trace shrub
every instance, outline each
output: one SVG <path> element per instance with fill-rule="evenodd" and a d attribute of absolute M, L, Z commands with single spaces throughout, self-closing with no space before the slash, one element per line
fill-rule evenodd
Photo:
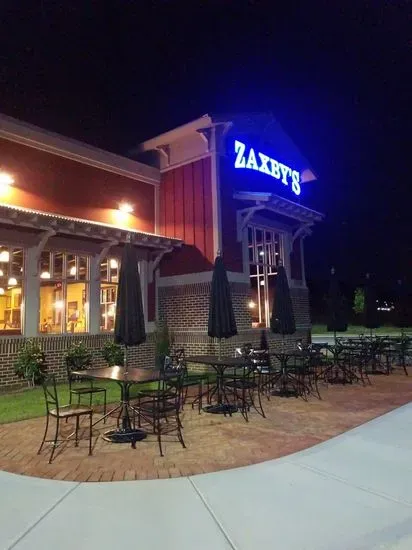
<path fill-rule="evenodd" d="M 65 359 L 66 364 L 70 369 L 75 370 L 83 370 L 91 367 L 92 363 L 92 353 L 87 348 L 83 342 L 80 342 L 72 345 L 66 354 Z"/>
<path fill-rule="evenodd" d="M 102 350 L 102 354 L 104 358 L 110 367 L 113 366 L 124 366 L 124 353 L 121 346 L 113 341 L 107 341 L 104 345 Z"/>
<path fill-rule="evenodd" d="M 33 387 L 44 379 L 47 368 L 45 354 L 41 349 L 38 343 L 37 343 L 32 340 L 27 340 L 20 349 L 17 356 L 16 361 L 14 365 L 16 374 L 20 377 L 24 378 L 27 382 L 29 387 Z"/>

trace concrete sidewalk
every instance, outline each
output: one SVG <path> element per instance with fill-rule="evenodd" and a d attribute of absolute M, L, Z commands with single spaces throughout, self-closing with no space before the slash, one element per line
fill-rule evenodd
<path fill-rule="evenodd" d="M 287 457 L 253 466 L 211 474 L 165 480 L 100 483 L 76 483 L 42 480 L 0 472 L 0 549 L 60 550 L 73 549 L 113 549 L 120 545 L 151 550 L 219 550 L 234 549 L 329 550 L 412 549 L 412 403 L 315 447 Z"/>

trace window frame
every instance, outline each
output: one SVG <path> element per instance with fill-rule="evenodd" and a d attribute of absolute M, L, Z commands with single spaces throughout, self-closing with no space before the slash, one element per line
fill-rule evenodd
<path fill-rule="evenodd" d="M 276 277 L 276 272 L 275 270 L 282 261 L 285 266 L 285 248 L 287 236 L 287 232 L 274 226 L 252 222 L 247 225 L 246 237 L 247 253 L 247 265 L 250 287 L 252 290 L 252 279 L 257 279 L 257 295 L 255 300 L 251 300 L 249 303 L 253 302 L 258 311 L 258 323 L 252 321 L 252 328 L 262 329 L 270 327 L 270 318 L 272 305 L 269 298 L 269 277 Z M 273 258 L 277 255 L 278 259 L 276 264 L 269 262 L 258 262 L 258 247 L 261 246 L 266 258 L 269 251 L 269 256 Z M 256 236 L 258 230 L 262 230 L 262 242 L 258 243 Z M 264 281 L 263 304 L 261 298 L 261 280 Z M 269 243 L 266 242 L 266 233 L 271 232 L 272 237 Z M 278 247 L 278 253 L 275 247 L 275 235 L 277 235 L 279 240 Z M 252 246 L 249 242 L 249 234 L 250 228 L 253 232 L 252 237 Z M 251 265 L 256 266 L 256 274 L 251 274 Z M 250 256 L 250 249 L 253 248 L 252 260 Z"/>
<path fill-rule="evenodd" d="M 42 251 L 38 260 L 39 298 L 39 314 L 37 324 L 38 336 L 62 336 L 74 334 L 79 335 L 90 334 L 90 295 L 91 273 L 91 254 L 67 249 L 47 248 Z M 61 284 L 61 300 L 63 303 L 60 322 L 61 332 L 49 332 L 41 330 L 42 321 L 41 316 L 41 291 L 42 283 Z M 68 309 L 68 285 L 79 284 L 85 285 L 82 291 L 82 300 L 84 292 L 84 308 L 85 330 L 81 331 L 71 331 L 67 328 L 69 324 Z M 86 277 L 82 279 L 75 277 L 71 278 L 68 269 L 68 256 L 74 256 L 75 260 L 75 264 L 77 275 L 79 272 L 80 257 L 87 258 Z M 44 253 L 49 254 L 49 261 L 48 263 L 50 278 L 42 278 L 41 275 L 43 273 L 41 265 L 42 257 Z M 56 254 L 62 254 L 62 264 L 61 277 L 54 276 Z"/>

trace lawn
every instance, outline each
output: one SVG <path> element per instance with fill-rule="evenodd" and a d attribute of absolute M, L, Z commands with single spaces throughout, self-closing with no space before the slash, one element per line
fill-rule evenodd
<path fill-rule="evenodd" d="M 382 335 L 401 335 L 401 329 L 397 327 L 390 325 L 385 325 L 373 330 L 373 334 Z M 361 325 L 349 325 L 347 331 L 348 334 L 368 334 L 371 332 Z M 321 334 L 326 334 L 327 330 L 326 325 L 322 324 L 314 324 L 312 327 L 312 335 Z M 412 333 L 412 326 L 404 330 L 406 334 Z M 346 334 L 344 333 L 337 333 L 340 334 Z"/>
<path fill-rule="evenodd" d="M 0 394 L 0 424 L 6 423 L 38 417 L 45 415 L 45 401 L 42 387 L 37 387 L 33 389 L 27 389 L 6 394 Z M 120 388 L 115 382 L 105 381 L 100 381 L 94 386 L 104 387 L 107 391 L 107 403 L 117 403 L 120 399 Z M 63 383 L 58 385 L 58 396 L 60 405 L 68 404 L 69 398 L 68 383 Z M 103 405 L 103 394 L 98 394 L 93 396 L 93 405 Z M 153 384 L 144 384 L 135 387 L 134 391 L 152 386 Z M 82 402 L 88 403 L 87 397 L 84 397 Z M 133 398 L 133 387 L 130 394 Z M 74 396 L 74 404 L 78 397 Z"/>

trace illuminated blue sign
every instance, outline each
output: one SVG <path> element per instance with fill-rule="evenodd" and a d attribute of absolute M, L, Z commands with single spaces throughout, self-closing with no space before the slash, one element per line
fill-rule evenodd
<path fill-rule="evenodd" d="M 300 195 L 301 191 L 300 180 L 300 176 L 299 172 L 260 152 L 255 153 L 253 148 L 249 148 L 243 143 L 235 139 L 234 148 L 236 155 L 234 166 L 236 168 L 250 169 L 261 172 L 281 181 L 285 185 L 291 185 L 292 190 L 296 195 Z"/>

